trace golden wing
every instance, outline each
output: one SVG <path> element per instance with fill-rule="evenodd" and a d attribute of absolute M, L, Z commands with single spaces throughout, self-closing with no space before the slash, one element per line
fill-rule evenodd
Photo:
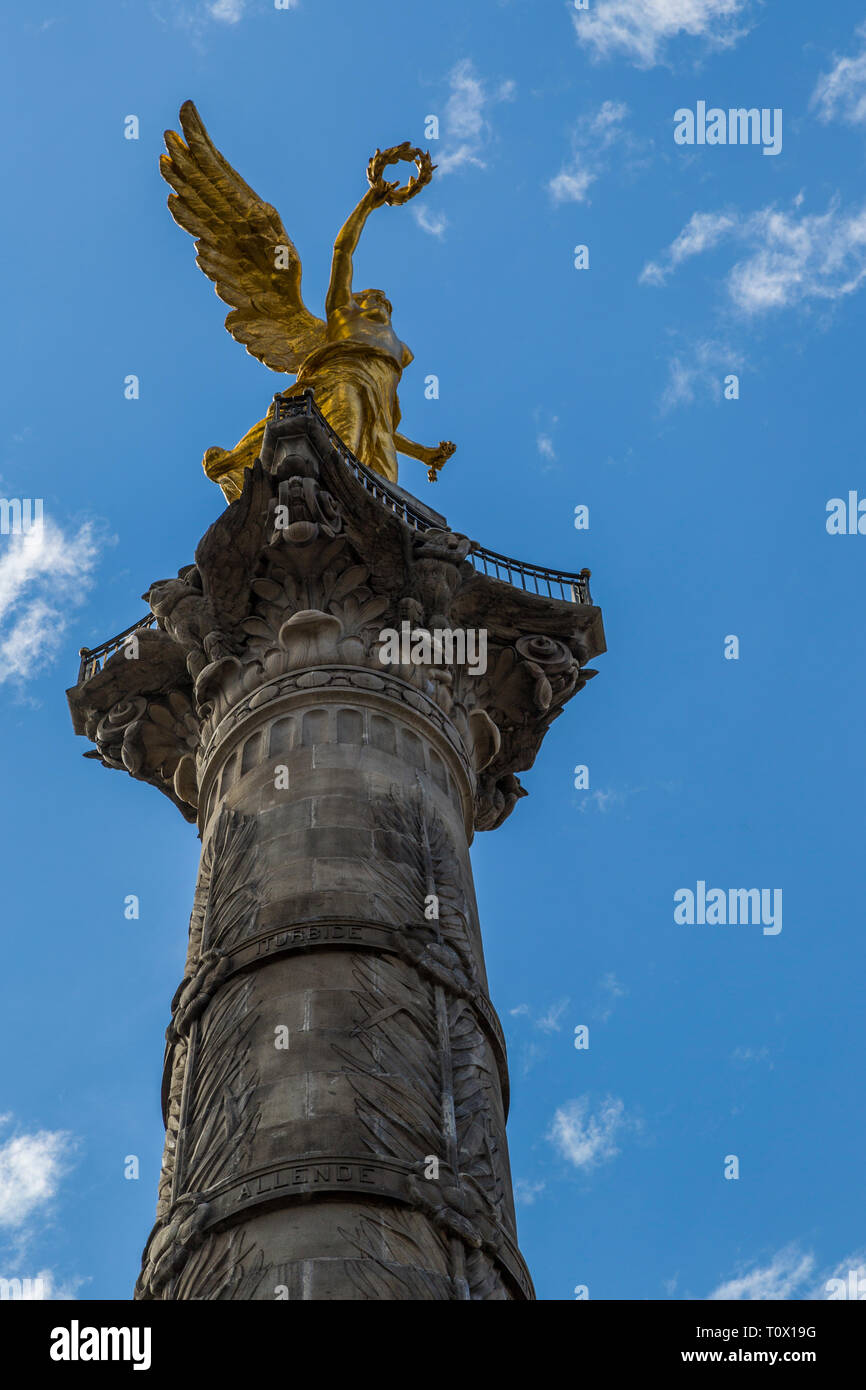
<path fill-rule="evenodd" d="M 165 132 L 167 154 L 160 157 L 160 172 L 174 190 L 167 202 L 175 221 L 196 238 L 197 264 L 214 283 L 217 295 L 233 308 L 226 318 L 226 329 L 253 355 L 275 371 L 295 373 L 303 359 L 325 340 L 325 323 L 307 310 L 301 296 L 301 261 L 275 209 L 258 197 L 214 146 L 192 101 L 184 102 L 179 114 L 186 144 L 175 131 Z"/>

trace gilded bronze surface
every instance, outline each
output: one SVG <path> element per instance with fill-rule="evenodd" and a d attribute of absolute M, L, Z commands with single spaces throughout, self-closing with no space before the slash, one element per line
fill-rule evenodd
<path fill-rule="evenodd" d="M 312 386 L 318 407 L 347 446 L 360 460 L 391 481 L 397 481 L 397 452 L 427 463 L 430 481 L 456 449 L 449 440 L 432 447 L 418 444 L 397 432 L 401 416 L 397 390 L 403 370 L 414 356 L 392 329 L 392 305 L 381 289 L 353 289 L 353 256 L 370 213 L 383 205 L 401 206 L 430 182 L 434 168 L 429 155 L 407 143 L 374 153 L 367 167 L 368 189 L 342 226 L 334 244 L 324 320 L 310 313 L 301 297 L 301 259 L 276 210 L 259 198 L 214 146 L 193 103 L 187 100 L 179 112 L 184 139 L 171 130 L 164 135 L 168 153 L 160 157 L 161 173 L 174 190 L 167 202 L 175 221 L 196 238 L 197 262 L 231 310 L 225 319 L 228 332 L 273 371 L 295 374 L 296 381 L 283 395 L 295 395 Z M 210 447 L 203 457 L 203 468 L 231 502 L 241 494 L 244 470 L 259 456 L 265 425 L 264 419 L 252 427 L 232 450 Z M 385 169 L 399 161 L 415 162 L 416 170 L 405 186 L 384 180 Z"/>

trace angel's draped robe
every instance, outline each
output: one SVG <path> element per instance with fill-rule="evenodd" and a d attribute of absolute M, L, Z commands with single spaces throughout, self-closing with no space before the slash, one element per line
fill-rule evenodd
<path fill-rule="evenodd" d="M 368 345 L 339 340 L 316 349 L 301 364 L 295 384 L 282 393 L 283 397 L 298 396 L 307 388 L 313 388 L 315 402 L 329 424 L 351 452 L 365 464 L 390 481 L 397 482 L 398 468 L 394 438 L 401 416 L 397 394 L 401 371 L 393 356 Z M 262 420 L 245 435 L 228 457 L 204 465 L 207 474 L 220 484 L 228 501 L 236 500 L 242 491 L 244 469 L 250 467 L 260 453 L 266 421 Z"/>

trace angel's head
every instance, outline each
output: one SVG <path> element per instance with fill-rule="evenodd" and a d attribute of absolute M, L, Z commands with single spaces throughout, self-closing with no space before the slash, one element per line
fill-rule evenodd
<path fill-rule="evenodd" d="M 382 290 L 374 289 L 366 289 L 356 293 L 354 297 L 363 316 L 377 323 L 389 324 L 391 321 L 392 305 Z"/>

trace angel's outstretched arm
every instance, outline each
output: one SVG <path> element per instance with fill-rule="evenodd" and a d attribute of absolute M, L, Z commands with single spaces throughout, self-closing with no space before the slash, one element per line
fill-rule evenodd
<path fill-rule="evenodd" d="M 386 184 L 383 190 L 369 189 L 349 216 L 338 234 L 334 245 L 330 281 L 326 299 L 326 312 L 329 316 L 333 311 L 345 308 L 352 298 L 353 255 L 368 217 L 373 210 L 385 202 L 385 193 L 390 186 Z"/>
<path fill-rule="evenodd" d="M 412 457 L 428 465 L 428 477 L 431 481 L 435 480 L 437 472 L 456 451 L 456 445 L 450 441 L 440 441 L 439 446 L 423 446 L 396 432 L 394 438 L 394 445 L 397 451 L 407 456 Z"/>

